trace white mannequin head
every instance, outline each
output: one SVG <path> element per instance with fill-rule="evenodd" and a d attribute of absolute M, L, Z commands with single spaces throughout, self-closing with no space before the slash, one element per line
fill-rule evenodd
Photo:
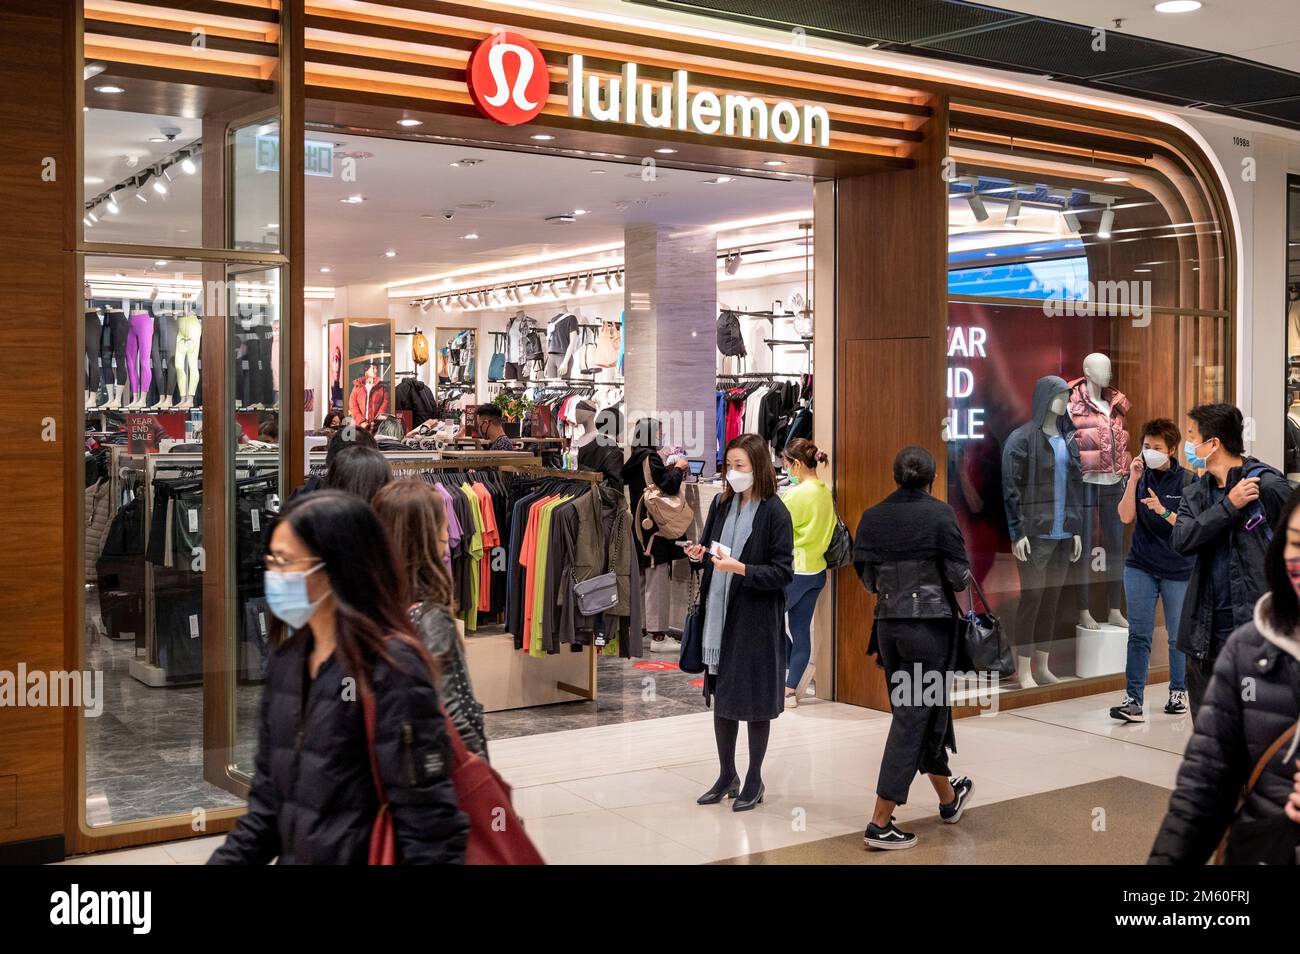
<path fill-rule="evenodd" d="M 1061 392 L 1054 397 L 1049 405 L 1048 409 L 1051 413 L 1059 416 L 1065 414 L 1068 404 L 1068 392 Z"/>
<path fill-rule="evenodd" d="M 1101 388 L 1109 386 L 1112 379 L 1112 366 L 1110 358 L 1106 355 L 1101 353 L 1091 353 L 1083 360 L 1083 369 L 1085 377 L 1092 383 Z"/>

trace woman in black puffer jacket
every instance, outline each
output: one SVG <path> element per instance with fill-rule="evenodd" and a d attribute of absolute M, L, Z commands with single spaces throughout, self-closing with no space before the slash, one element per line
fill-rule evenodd
<path fill-rule="evenodd" d="M 1278 846 L 1296 841 L 1266 836 L 1262 850 L 1246 849 L 1248 826 L 1268 820 L 1284 827 L 1269 830 L 1274 836 L 1288 824 L 1281 817 L 1296 784 L 1297 721 L 1300 717 L 1300 526 L 1300 492 L 1288 500 L 1266 555 L 1267 591 L 1256 604 L 1253 621 L 1235 630 L 1218 657 L 1187 747 L 1167 813 L 1148 860 L 1153 864 L 1203 864 L 1210 858 L 1231 823 L 1227 861 L 1246 864 L 1286 861 L 1272 856 Z M 1261 757 L 1288 730 L 1292 734 L 1271 757 L 1239 814 L 1234 815 L 1241 793 Z"/>
<path fill-rule="evenodd" d="M 451 774 L 451 756 L 434 680 L 433 660 L 412 631 L 404 589 L 388 537 L 369 505 L 356 496 L 326 489 L 297 499 L 287 507 L 272 532 L 265 581 L 268 605 L 287 628 L 269 662 L 260 711 L 258 747 L 248 809 L 209 864 L 260 864 L 277 858 L 281 864 L 366 864 L 370 835 L 380 804 L 373 778 L 361 700 L 369 694 L 375 706 L 374 751 L 392 819 L 400 864 L 463 863 L 469 822 L 459 810 Z"/>

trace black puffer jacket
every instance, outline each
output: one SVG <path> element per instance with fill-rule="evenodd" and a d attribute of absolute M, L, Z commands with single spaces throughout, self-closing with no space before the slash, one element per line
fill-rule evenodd
<path fill-rule="evenodd" d="M 1235 630 L 1218 657 L 1189 742 L 1165 818 L 1152 848 L 1150 864 L 1203 864 L 1208 860 L 1233 818 L 1239 796 L 1258 760 L 1281 734 L 1300 719 L 1300 643 L 1295 636 L 1275 632 L 1263 615 L 1271 597 L 1267 594 L 1256 604 L 1254 621 Z M 1271 760 L 1242 809 L 1240 821 L 1256 821 L 1280 813 L 1294 785 L 1294 754 L 1288 755 L 1287 746 Z"/>
<path fill-rule="evenodd" d="M 337 653 L 325 662 L 303 696 L 310 634 L 300 633 L 277 649 L 269 660 L 260 711 L 258 749 L 248 809 L 209 864 L 264 864 L 277 857 L 280 864 L 365 864 L 378 803 L 371 774 L 361 702 L 352 700 L 351 683 Z M 388 649 L 400 669 L 379 661 L 372 676 L 375 701 L 375 748 L 393 819 L 399 859 L 404 864 L 463 863 L 469 822 L 459 809 L 450 775 L 450 752 L 436 693 L 420 659 L 408 645 L 390 639 Z"/>

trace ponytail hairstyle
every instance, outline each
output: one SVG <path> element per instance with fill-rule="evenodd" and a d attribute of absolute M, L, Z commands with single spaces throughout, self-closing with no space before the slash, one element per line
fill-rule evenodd
<path fill-rule="evenodd" d="M 819 464 L 825 464 L 829 461 L 827 454 L 819 450 L 817 446 L 811 441 L 803 438 L 796 438 L 788 443 L 782 453 L 783 458 L 789 462 L 797 462 L 814 472 Z"/>

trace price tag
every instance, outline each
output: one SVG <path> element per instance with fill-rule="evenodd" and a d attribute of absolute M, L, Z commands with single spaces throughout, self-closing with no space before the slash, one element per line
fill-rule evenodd
<path fill-rule="evenodd" d="M 250 511 L 251 527 L 254 532 L 260 532 L 260 511 L 256 508 Z"/>
<path fill-rule="evenodd" d="M 199 517 L 197 509 L 191 509 L 187 511 L 188 528 L 190 532 L 198 532 L 199 528 Z"/>
<path fill-rule="evenodd" d="M 198 638 L 200 634 L 199 629 L 199 615 L 189 615 L 190 637 L 192 639 Z"/>
<path fill-rule="evenodd" d="M 261 636 L 265 638 L 268 634 L 265 616 L 265 613 L 258 611 L 258 622 Z"/>

